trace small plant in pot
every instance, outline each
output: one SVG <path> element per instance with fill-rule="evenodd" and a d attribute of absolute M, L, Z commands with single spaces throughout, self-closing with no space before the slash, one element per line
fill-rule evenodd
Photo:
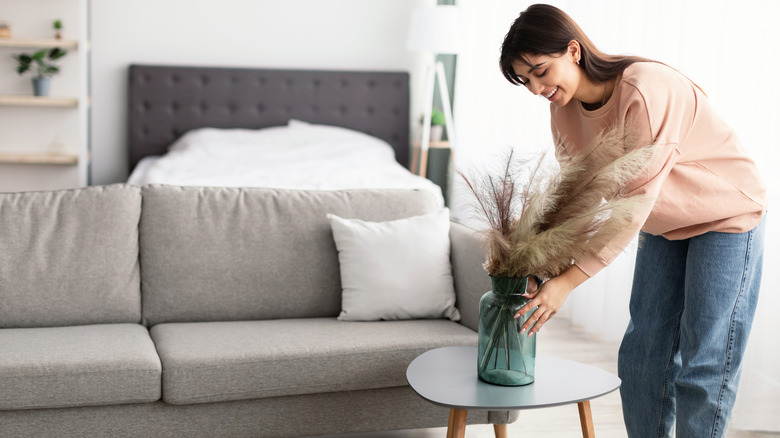
<path fill-rule="evenodd" d="M 62 39 L 62 29 L 63 29 L 61 20 L 54 20 L 52 26 L 55 32 L 55 38 L 59 40 L 60 39 Z"/>
<path fill-rule="evenodd" d="M 66 55 L 68 52 L 60 48 L 53 48 L 49 49 L 42 49 L 32 53 L 24 53 L 12 55 L 18 61 L 17 70 L 18 75 L 22 75 L 29 71 L 34 71 L 33 83 L 34 96 L 47 96 L 49 93 L 50 78 L 59 72 L 59 67 L 51 63 Z"/>
<path fill-rule="evenodd" d="M 444 113 L 435 108 L 432 108 L 431 117 L 431 128 L 430 141 L 434 142 L 441 141 L 443 133 L 443 128 L 446 123 L 446 119 Z M 419 120 L 421 126 L 424 122 L 424 116 L 421 116 Z"/>

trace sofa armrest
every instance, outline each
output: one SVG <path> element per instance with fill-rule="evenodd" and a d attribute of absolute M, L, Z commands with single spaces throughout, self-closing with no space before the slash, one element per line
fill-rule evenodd
<path fill-rule="evenodd" d="M 451 260 L 456 298 L 456 305 L 461 315 L 461 324 L 474 330 L 478 331 L 479 300 L 483 294 L 490 290 L 491 284 L 488 275 L 483 266 L 485 259 L 485 255 L 481 240 L 474 230 L 459 223 L 451 222 L 450 234 L 451 246 Z"/>

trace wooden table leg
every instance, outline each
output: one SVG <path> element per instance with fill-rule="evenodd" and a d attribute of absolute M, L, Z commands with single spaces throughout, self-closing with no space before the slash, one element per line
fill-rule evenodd
<path fill-rule="evenodd" d="M 586 438 L 595 438 L 595 434 L 591 411 L 590 403 L 589 401 L 586 401 L 578 403 L 578 408 L 580 419 L 583 437 Z"/>
<path fill-rule="evenodd" d="M 454 408 L 450 410 L 449 422 L 447 434 L 447 438 L 464 438 L 465 434 L 466 421 L 467 417 L 467 410 L 463 409 L 454 409 Z"/>
<path fill-rule="evenodd" d="M 505 424 L 494 424 L 494 429 L 495 437 L 498 438 L 506 438 L 508 437 L 507 432 L 507 425 Z"/>

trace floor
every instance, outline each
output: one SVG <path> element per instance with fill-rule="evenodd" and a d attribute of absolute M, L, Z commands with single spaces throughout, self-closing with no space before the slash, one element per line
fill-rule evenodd
<path fill-rule="evenodd" d="M 598 341 L 590 338 L 572 326 L 563 318 L 553 318 L 545 326 L 537 342 L 537 354 L 553 355 L 590 364 L 617 374 L 617 358 L 618 344 Z M 526 411 L 521 413 L 518 421 L 508 426 L 508 437 L 535 436 L 549 438 L 563 438 L 582 437 L 576 404 L 558 407 Z M 620 397 L 619 392 L 615 392 L 591 401 L 591 405 L 596 435 L 600 438 L 627 438 L 622 418 Z M 446 428 L 423 429 L 328 436 L 319 438 L 437 438 L 446 436 Z M 493 428 L 489 425 L 469 425 L 466 429 L 466 438 L 494 438 Z M 729 430 L 726 438 L 780 438 L 779 433 L 752 432 Z"/>

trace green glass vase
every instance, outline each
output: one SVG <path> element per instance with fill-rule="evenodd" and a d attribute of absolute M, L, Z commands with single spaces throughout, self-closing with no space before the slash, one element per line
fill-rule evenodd
<path fill-rule="evenodd" d="M 510 386 L 518 386 L 530 384 L 534 381 L 536 346 L 536 336 L 520 335 L 521 328 L 533 312 L 528 312 L 520 318 L 514 319 L 516 311 L 531 301 L 521 295 L 526 291 L 527 277 L 490 277 L 493 289 L 484 294 L 480 300 L 479 309 L 478 346 L 478 375 L 481 380 L 494 384 Z"/>

